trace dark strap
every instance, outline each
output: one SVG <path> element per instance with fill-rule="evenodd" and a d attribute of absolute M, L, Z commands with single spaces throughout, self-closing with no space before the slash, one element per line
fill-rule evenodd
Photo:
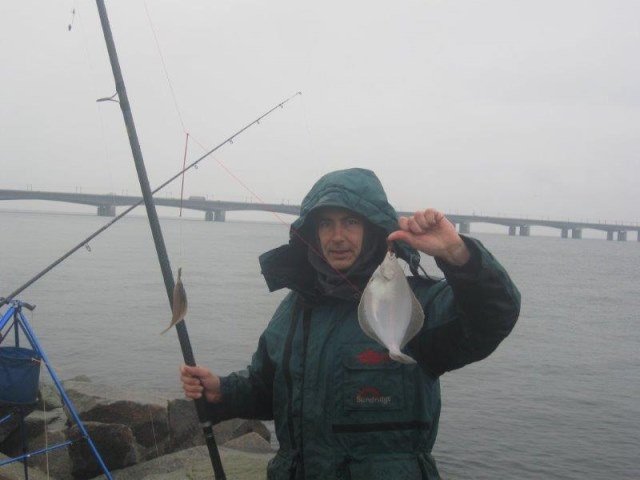
<path fill-rule="evenodd" d="M 291 373 L 291 361 L 293 346 L 293 341 L 297 329 L 299 312 L 302 307 L 303 311 L 302 329 L 303 341 L 303 353 L 302 357 L 303 365 L 303 383 L 304 381 L 304 371 L 306 360 L 306 353 L 309 336 L 312 311 L 311 307 L 304 304 L 300 296 L 297 297 L 292 310 L 291 321 L 285 343 L 283 354 L 283 373 L 285 380 L 288 394 L 287 409 L 287 421 L 291 447 L 296 453 L 291 469 L 291 474 L 292 478 L 296 477 L 298 468 L 300 468 L 304 479 L 304 464 L 302 452 L 303 447 L 302 443 L 298 446 L 295 436 L 295 431 L 293 421 L 293 381 Z"/>
<path fill-rule="evenodd" d="M 291 321 L 284 347 L 283 356 L 283 374 L 285 381 L 288 395 L 287 406 L 287 418 L 291 449 L 296 450 L 297 448 L 297 444 L 294 433 L 293 418 L 293 388 L 290 364 L 292 353 L 292 345 L 297 327 L 297 320 L 299 308 L 299 301 L 297 298 L 292 309 Z"/>
<path fill-rule="evenodd" d="M 302 373 L 303 371 L 302 381 L 304 386 L 304 379 L 306 363 L 307 348 L 310 331 L 310 324 L 312 313 L 312 309 L 308 306 L 304 306 L 303 315 L 303 356 Z M 305 478 L 305 471 L 303 445 L 304 438 L 301 438 L 300 451 L 299 450 L 301 472 L 302 478 Z M 304 393 L 302 393 L 301 409 L 304 411 Z"/>

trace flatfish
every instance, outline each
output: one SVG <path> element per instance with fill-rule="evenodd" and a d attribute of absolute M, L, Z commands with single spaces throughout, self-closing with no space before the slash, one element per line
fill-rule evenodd
<path fill-rule="evenodd" d="M 365 334 L 389 350 L 389 355 L 393 360 L 407 364 L 415 364 L 416 360 L 401 352 L 402 348 L 419 332 L 424 323 L 424 311 L 410 287 L 403 271 L 394 253 L 388 252 L 385 258 L 372 275 L 361 297 L 358 309 L 358 321 Z"/>
<path fill-rule="evenodd" d="M 169 326 L 160 333 L 162 334 L 166 333 L 170 328 L 185 318 L 187 311 L 187 298 L 185 289 L 181 279 L 181 268 L 179 268 L 178 273 L 173 292 L 172 299 L 172 319 Z"/>

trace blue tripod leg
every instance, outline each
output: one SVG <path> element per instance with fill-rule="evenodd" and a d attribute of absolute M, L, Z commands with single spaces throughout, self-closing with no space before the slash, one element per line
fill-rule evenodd
<path fill-rule="evenodd" d="M 89 446 L 95 458 L 104 474 L 108 480 L 113 480 L 112 476 L 88 433 L 73 404 L 67 395 L 57 375 L 51 366 L 45 352 L 41 347 L 35 334 L 21 311 L 19 311 L 19 317 L 20 325 L 32 346 L 38 353 L 41 357 L 57 389 L 75 422 Z"/>
<path fill-rule="evenodd" d="M 0 319 L 0 333 L 5 326 L 12 318 L 15 311 L 16 310 L 14 306 L 10 306 L 10 308 L 4 313 Z M 1 338 L 0 338 L 1 341 L 3 339 Z"/>

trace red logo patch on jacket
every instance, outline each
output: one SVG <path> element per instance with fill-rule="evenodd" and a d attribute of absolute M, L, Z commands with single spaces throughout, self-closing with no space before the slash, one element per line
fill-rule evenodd
<path fill-rule="evenodd" d="M 357 359 L 360 364 L 369 365 L 377 365 L 389 362 L 390 359 L 387 353 L 376 351 L 372 349 L 368 349 L 361 352 L 357 355 Z"/>
<path fill-rule="evenodd" d="M 388 405 L 392 402 L 391 396 L 386 396 L 382 394 L 378 388 L 368 386 L 362 388 L 357 392 L 355 400 L 356 404 L 374 405 L 379 404 L 384 405 Z"/>

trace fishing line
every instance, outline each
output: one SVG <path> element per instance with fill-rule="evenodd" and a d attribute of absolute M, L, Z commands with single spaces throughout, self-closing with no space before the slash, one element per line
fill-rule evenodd
<path fill-rule="evenodd" d="M 179 121 L 186 138 L 185 143 L 183 163 L 183 172 L 181 182 L 179 217 L 179 270 L 182 266 L 183 260 L 183 217 L 182 212 L 183 208 L 184 188 L 185 175 L 184 171 L 186 164 L 189 136 L 181 111 L 162 51 L 156 30 L 152 20 L 146 0 L 143 0 L 145 12 L 150 29 L 152 33 L 165 78 L 172 98 L 174 107 Z"/>
<path fill-rule="evenodd" d="M 154 441 L 154 444 L 156 452 L 156 458 L 160 456 L 156 434 L 154 425 L 153 416 L 151 411 L 151 407 L 148 403 L 147 406 L 147 410 L 149 415 L 151 428 Z"/>
<path fill-rule="evenodd" d="M 329 267 L 346 283 L 359 295 L 362 295 L 362 291 L 348 278 L 346 274 L 331 266 L 322 253 L 296 230 L 292 228 L 290 224 L 276 212 L 270 212 L 280 223 L 288 227 L 291 233 L 307 247 L 320 258 L 324 260 Z M 254 198 L 263 205 L 268 204 L 233 172 L 217 157 L 212 157 L 221 168 Z M 303 109 L 303 115 L 312 154 L 315 158 L 315 152 L 311 143 L 311 133 L 304 106 L 304 98 L 302 99 Z M 206 151 L 205 147 L 194 137 L 191 138 L 204 150 Z M 182 192 L 181 194 L 180 204 L 182 207 Z M 233 139 L 229 142 L 233 145 Z M 261 123 L 258 119 L 257 123 Z"/>
<path fill-rule="evenodd" d="M 182 266 L 183 258 L 183 220 L 182 215 L 185 174 L 184 169 L 185 169 L 188 149 L 189 133 L 185 131 L 185 143 L 183 161 L 182 169 L 183 169 L 182 177 L 181 182 L 180 199 L 179 216 L 179 268 L 183 267 Z"/>
<path fill-rule="evenodd" d="M 158 38 L 148 7 L 146 0 L 143 0 L 145 11 L 155 42 L 156 47 L 160 58 L 163 70 L 172 98 L 176 112 L 183 130 L 186 135 L 185 148 L 183 164 L 183 171 L 186 160 L 188 141 L 190 135 L 186 128 L 172 83 L 170 77 Z M 180 265 L 182 264 L 183 244 L 183 234 L 182 215 L 184 184 L 184 172 L 183 174 L 180 194 L 179 233 L 179 247 Z M 220 160 L 214 157 L 215 161 L 248 192 L 261 203 L 266 203 L 224 165 Z M 311 136 L 303 101 L 303 114 L 312 156 L 315 158 L 315 152 L 311 143 Z M 272 212 L 281 223 L 288 225 L 288 223 L 275 212 Z M 194 138 L 194 139 L 205 152 L 206 148 Z M 233 145 L 233 138 L 228 142 Z M 311 244 L 310 248 L 315 249 Z M 305 240 L 300 237 L 303 242 Z"/>
<path fill-rule="evenodd" d="M 289 223 L 276 212 L 269 212 L 273 215 L 284 225 L 288 227 L 291 233 L 320 258 L 324 260 L 326 264 L 352 288 L 359 296 L 363 292 L 348 278 L 346 274 L 338 270 L 331 266 L 322 253 L 313 244 L 308 241 L 296 230 L 292 228 Z M 261 204 L 266 205 L 267 203 L 256 193 L 249 187 L 225 165 L 222 161 L 215 157 L 212 158 L 224 169 L 226 173 L 230 176 L 239 184 L 254 198 Z M 193 139 L 203 148 L 204 148 L 195 138 Z"/>
<path fill-rule="evenodd" d="M 183 119 L 179 106 L 175 92 L 173 88 L 172 83 L 170 79 L 164 58 L 156 32 L 155 28 L 152 21 L 148 8 L 146 0 L 143 1 L 146 14 L 155 42 L 162 66 L 170 91 L 177 114 L 181 125 L 184 132 L 188 134 Z"/>
<path fill-rule="evenodd" d="M 100 102 L 96 102 L 96 113 L 99 120 L 100 132 L 100 137 L 102 141 L 104 152 L 104 160 L 103 165 L 106 165 L 107 173 L 109 180 L 109 191 L 113 192 L 115 191 L 113 178 L 112 165 L 110 155 L 109 144 L 107 140 L 104 117 Z M 97 77 L 96 72 L 89 47 L 89 43 L 87 40 L 87 36 L 79 9 L 74 1 L 73 17 L 77 15 L 82 39 L 82 45 L 86 63 L 91 77 L 95 80 Z M 97 83 L 93 80 L 92 85 Z M 95 97 L 99 95 L 94 92 Z M 87 246 L 88 251 L 92 250 Z"/>
<path fill-rule="evenodd" d="M 44 269 L 4 298 L 0 298 L 0 307 L 8 303 L 16 296 L 22 292 L 78 250 L 84 247 L 92 240 L 137 207 L 145 202 L 143 198 L 127 209 L 80 242 L 75 246 Z M 245 131 L 254 125 L 258 124 L 263 119 L 279 108 L 283 108 L 285 104 L 302 93 L 297 92 L 272 108 L 253 121 L 249 123 L 190 164 L 183 170 L 174 175 L 150 193 L 154 194 L 161 190 L 172 182 L 185 172 L 195 167 L 199 163 L 243 133 Z"/>
<path fill-rule="evenodd" d="M 182 175 L 181 184 L 180 197 L 180 201 L 179 216 L 182 217 L 183 201 L 184 185 L 185 171 L 187 155 L 189 136 L 188 131 L 186 134 L 184 151 L 182 171 L 183 171 Z"/>

